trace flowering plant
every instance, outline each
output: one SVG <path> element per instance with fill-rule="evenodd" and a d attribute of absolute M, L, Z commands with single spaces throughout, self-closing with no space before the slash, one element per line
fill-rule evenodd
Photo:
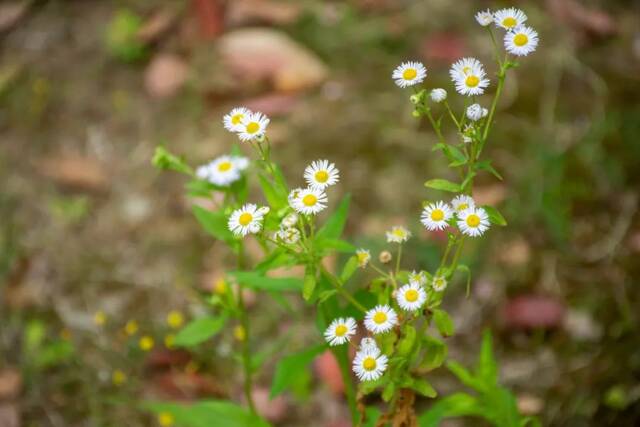
<path fill-rule="evenodd" d="M 488 109 L 479 98 L 493 85 L 483 64 L 476 58 L 463 58 L 453 64 L 449 72 L 456 92 L 465 98 L 460 114 L 448 102 L 448 92 L 442 88 L 419 88 L 429 74 L 423 64 L 413 61 L 403 63 L 392 72 L 392 78 L 399 87 L 413 89 L 410 98 L 416 118 L 426 117 L 438 138 L 433 150 L 442 152 L 458 177 L 458 182 L 440 178 L 429 179 L 424 186 L 453 194 L 451 201 L 424 201 L 420 221 L 427 231 L 446 231 L 447 242 L 438 267 L 432 272 L 406 268 L 402 261 L 403 244 L 413 236 L 410 230 L 398 224 L 385 233 L 390 248 L 374 259 L 367 248 L 356 248 L 341 238 L 348 212 L 350 196 L 345 197 L 323 222 L 319 215 L 330 206 L 329 191 L 341 180 L 337 165 L 325 159 L 309 163 L 302 174 L 306 187 L 290 189 L 278 165 L 271 160 L 271 147 L 267 131 L 270 121 L 264 114 L 237 107 L 223 118 L 224 127 L 253 149 L 257 158 L 251 162 L 236 149 L 195 170 L 160 146 L 153 160 L 156 166 L 181 172 L 192 178 L 187 187 L 190 196 L 210 198 L 213 191 L 224 195 L 215 210 L 194 206 L 194 215 L 210 235 L 227 243 L 237 257 L 237 270 L 227 274 L 227 282 L 237 283 L 237 293 L 228 287 L 207 301 L 216 317 L 212 322 L 193 321 L 176 336 L 175 345 L 195 345 L 219 332 L 225 322 L 235 321 L 241 330 L 239 356 L 245 373 L 244 391 L 249 413 L 238 412 L 259 424 L 251 394 L 252 378 L 260 364 L 252 355 L 250 319 L 244 307 L 242 288 L 250 288 L 275 295 L 295 290 L 318 309 L 316 322 L 326 341 L 283 358 L 277 366 L 271 389 L 273 397 L 292 385 L 296 370 L 301 370 L 328 345 L 340 364 L 354 425 L 399 426 L 436 425 L 443 416 L 477 415 L 498 426 L 520 426 L 537 422 L 519 415 L 513 396 L 497 383 L 497 368 L 492 356 L 490 335 L 485 333 L 478 368 L 474 374 L 452 361 L 446 365 L 465 384 L 476 391 L 476 395 L 460 393 L 443 398 L 418 418 L 415 411 L 416 395 L 435 399 L 437 392 L 426 378 L 428 373 L 444 364 L 448 348 L 442 339 L 454 335 L 454 322 L 441 305 L 448 286 L 460 274 L 466 276 L 467 293 L 471 282 L 470 268 L 460 262 L 465 242 L 483 236 L 493 225 L 506 226 L 506 221 L 495 207 L 478 205 L 472 196 L 475 176 L 486 172 L 502 179 L 489 160 L 481 157 L 490 135 L 507 72 L 518 65 L 513 58 L 529 55 L 538 45 L 538 33 L 525 25 L 526 14 L 514 8 L 477 13 L 476 21 L 487 30 L 495 50 L 497 86 Z M 245 238 L 255 238 L 265 254 L 253 265 L 245 253 Z M 256 176 L 264 197 L 263 206 L 249 202 L 249 175 Z M 336 252 L 352 254 L 340 269 L 332 272 L 322 260 Z M 304 277 L 273 277 L 268 272 L 279 267 L 303 266 Z M 383 414 L 365 404 L 365 395 L 378 392 L 388 405 Z M 154 406 L 155 411 L 173 411 L 188 426 L 190 417 L 172 406 Z M 504 31 L 504 53 L 499 49 L 492 24 Z M 456 135 L 454 142 L 445 137 L 444 120 L 450 120 Z M 366 269 L 376 275 L 370 279 L 356 271 Z M 351 370 L 358 378 L 357 390 L 352 384 Z M 352 345 L 355 355 L 350 362 L 348 347 Z M 430 332 L 433 324 L 438 335 Z"/>

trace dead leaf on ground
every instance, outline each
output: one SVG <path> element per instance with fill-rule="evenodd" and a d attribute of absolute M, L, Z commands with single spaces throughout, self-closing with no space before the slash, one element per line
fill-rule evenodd
<path fill-rule="evenodd" d="M 223 61 L 240 81 L 248 83 L 259 81 L 266 81 L 272 84 L 275 90 L 284 92 L 302 90 L 317 86 L 328 77 L 328 68 L 314 53 L 296 42 L 280 31 L 264 28 L 248 28 L 231 31 L 219 39 L 219 51 Z"/>
<path fill-rule="evenodd" d="M 258 97 L 245 100 L 244 105 L 252 111 L 259 111 L 271 117 L 290 113 L 295 108 L 299 101 L 299 97 L 293 94 L 285 94 L 271 93 Z"/>
<path fill-rule="evenodd" d="M 510 329 L 549 329 L 559 327 L 562 323 L 565 313 L 565 306 L 559 301 L 550 297 L 539 295 L 522 295 L 509 300 L 503 310 L 503 317 L 506 327 Z"/>
<path fill-rule="evenodd" d="M 10 403 L 0 403 L 0 427 L 20 427 L 20 423 L 19 412 L 17 404 L 9 402 Z"/>
<path fill-rule="evenodd" d="M 256 406 L 257 412 L 264 418 L 273 423 L 279 423 L 287 416 L 288 408 L 287 402 L 284 396 L 280 395 L 270 399 L 270 392 L 267 388 L 260 386 L 255 386 L 252 391 L 252 397 Z"/>
<path fill-rule="evenodd" d="M 573 0 L 547 0 L 547 8 L 556 19 L 572 27 L 576 30 L 583 31 L 600 36 L 608 36 L 616 33 L 616 24 L 613 18 L 604 11 L 593 8 L 589 8 L 579 1 Z"/>
<path fill-rule="evenodd" d="M 429 62 L 433 61 L 437 61 L 445 63 L 450 63 L 465 55 L 466 49 L 466 45 L 463 38 L 458 33 L 441 32 L 443 33 L 434 33 L 423 40 L 420 50 L 420 56 Z"/>
<path fill-rule="evenodd" d="M 57 184 L 70 189 L 97 192 L 103 192 L 108 190 L 109 184 L 109 178 L 105 168 L 97 159 L 84 156 L 77 154 L 67 154 L 38 161 L 37 168 L 38 172 L 45 177 L 50 179 Z"/>
<path fill-rule="evenodd" d="M 324 384 L 336 395 L 343 395 L 345 387 L 338 362 L 333 354 L 330 350 L 327 350 L 315 359 L 314 364 L 315 370 L 317 375 Z"/>
<path fill-rule="evenodd" d="M 146 91 L 153 97 L 158 98 L 167 98 L 176 94 L 184 86 L 189 74 L 189 66 L 184 60 L 176 55 L 170 54 L 158 54 L 147 67 L 144 78 Z"/>
<path fill-rule="evenodd" d="M 20 393 L 22 386 L 22 378 L 21 374 L 18 370 L 11 368 L 4 368 L 0 373 L 0 400 L 7 400 L 16 398 Z"/>
<path fill-rule="evenodd" d="M 177 9 L 169 8 L 164 8 L 156 11 L 148 18 L 144 22 L 142 26 L 137 33 L 137 38 L 142 42 L 146 44 L 154 43 L 156 42 L 169 32 L 176 23 L 179 13 Z"/>
<path fill-rule="evenodd" d="M 226 15 L 227 23 L 231 26 L 241 26 L 249 24 L 263 23 L 275 25 L 285 25 L 293 23 L 297 20 L 302 11 L 301 4 L 287 3 L 281 1 L 263 0 L 236 0 L 229 3 Z"/>

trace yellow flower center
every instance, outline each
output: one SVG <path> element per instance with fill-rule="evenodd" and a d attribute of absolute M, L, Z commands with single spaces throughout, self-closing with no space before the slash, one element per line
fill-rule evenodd
<path fill-rule="evenodd" d="M 140 349 L 144 350 L 142 351 L 147 351 L 151 350 L 154 346 L 154 339 L 148 336 L 145 336 L 140 339 L 139 344 Z"/>
<path fill-rule="evenodd" d="M 302 200 L 304 204 L 305 205 L 309 207 L 313 206 L 315 205 L 317 201 L 317 197 L 315 195 L 311 194 L 307 194 Z"/>
<path fill-rule="evenodd" d="M 174 422 L 174 418 L 172 414 L 164 412 L 159 414 L 158 419 L 158 423 L 163 427 L 168 427 L 173 426 Z"/>
<path fill-rule="evenodd" d="M 436 209 L 432 211 L 431 215 L 431 219 L 434 221 L 441 221 L 444 217 L 444 212 L 440 209 Z"/>
<path fill-rule="evenodd" d="M 468 87 L 475 87 L 479 84 L 480 80 L 477 76 L 473 75 L 471 75 L 466 78 L 465 83 Z"/>
<path fill-rule="evenodd" d="M 387 321 L 387 316 L 385 312 L 379 311 L 374 315 L 373 319 L 376 324 L 381 324 Z"/>
<path fill-rule="evenodd" d="M 407 68 L 403 73 L 403 79 L 407 80 L 411 80 L 417 77 L 417 70 L 413 68 Z"/>
<path fill-rule="evenodd" d="M 231 122 L 233 125 L 237 125 L 240 124 L 240 123 L 244 117 L 244 114 L 238 113 L 240 114 L 236 114 L 231 117 Z"/>
<path fill-rule="evenodd" d="M 405 235 L 404 231 L 401 229 L 394 229 L 393 232 L 394 235 L 400 238 L 403 238 Z"/>
<path fill-rule="evenodd" d="M 419 294 L 417 290 L 413 289 L 410 289 L 405 292 L 405 299 L 409 302 L 413 302 L 417 301 Z"/>
<path fill-rule="evenodd" d="M 363 368 L 367 371 L 371 371 L 376 369 L 377 364 L 375 358 L 371 357 L 368 357 L 364 359 L 362 364 Z"/>
<path fill-rule="evenodd" d="M 246 332 L 243 326 L 242 325 L 238 325 L 233 329 L 233 334 L 236 340 L 241 342 L 245 340 L 246 338 Z"/>
<path fill-rule="evenodd" d="M 527 35 L 523 34 L 524 33 L 520 33 L 516 35 L 515 36 L 513 40 L 513 41 L 515 45 L 520 47 L 524 46 L 528 43 L 528 39 Z"/>
<path fill-rule="evenodd" d="M 466 203 L 462 203 L 458 206 L 457 210 L 460 211 L 462 211 L 468 208 L 468 204 Z"/>
<path fill-rule="evenodd" d="M 466 222 L 469 227 L 473 227 L 473 228 L 477 227 L 480 223 L 480 218 L 478 215 L 472 214 L 467 217 Z"/>
<path fill-rule="evenodd" d="M 183 323 L 184 319 L 182 313 L 176 310 L 173 310 L 168 314 L 167 319 L 167 323 L 171 328 L 176 329 L 180 327 Z"/>
<path fill-rule="evenodd" d="M 517 24 L 517 22 L 515 18 L 511 17 L 506 17 L 502 22 L 503 26 L 509 28 L 515 27 Z"/>
<path fill-rule="evenodd" d="M 125 333 L 130 336 L 135 335 L 138 330 L 138 325 L 136 321 L 134 320 L 130 320 L 125 326 Z"/>
<path fill-rule="evenodd" d="M 228 161 L 227 161 L 220 163 L 218 166 L 218 170 L 221 172 L 225 172 L 231 169 L 232 165 L 232 163 Z"/>
<path fill-rule="evenodd" d="M 327 182 L 329 175 L 326 171 L 319 171 L 315 173 L 315 178 L 318 182 L 323 183 Z"/>
<path fill-rule="evenodd" d="M 343 325 L 338 325 L 335 330 L 335 335 L 338 337 L 342 337 L 346 334 L 348 330 L 347 326 Z"/>
<path fill-rule="evenodd" d="M 246 226 L 251 222 L 253 218 L 251 214 L 246 212 L 241 214 L 238 221 L 239 221 L 240 225 L 245 226 Z"/>
<path fill-rule="evenodd" d="M 246 127 L 246 132 L 250 134 L 253 134 L 259 131 L 260 127 L 258 123 L 256 122 L 250 122 Z"/>
<path fill-rule="evenodd" d="M 357 253 L 357 258 L 360 264 L 364 263 L 368 260 L 369 256 L 369 254 L 365 252 L 359 252 L 361 253 Z"/>

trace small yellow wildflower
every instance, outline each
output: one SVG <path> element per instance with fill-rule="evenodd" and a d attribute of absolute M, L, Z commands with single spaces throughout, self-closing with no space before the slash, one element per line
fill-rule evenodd
<path fill-rule="evenodd" d="M 215 282 L 214 287 L 214 292 L 219 295 L 224 295 L 227 291 L 227 284 L 224 278 L 220 278 Z"/>
<path fill-rule="evenodd" d="M 125 373 L 121 370 L 117 369 L 113 371 L 112 376 L 112 383 L 116 386 L 120 386 L 125 383 L 126 383 L 127 379 L 127 377 Z"/>
<path fill-rule="evenodd" d="M 246 332 L 243 326 L 241 325 L 237 325 L 234 329 L 233 333 L 236 340 L 240 341 L 244 341 L 246 338 Z"/>
<path fill-rule="evenodd" d="M 168 427 L 174 425 L 174 419 L 173 415 L 167 412 L 161 412 L 158 416 L 158 422 L 160 426 L 164 427 Z"/>
<path fill-rule="evenodd" d="M 126 335 L 131 336 L 135 335 L 139 329 L 138 324 L 136 320 L 131 320 L 126 323 L 126 324 L 124 328 L 124 331 Z"/>
<path fill-rule="evenodd" d="M 181 312 L 177 310 L 172 310 L 167 316 L 166 320 L 169 327 L 173 329 L 177 329 L 181 327 L 184 321 L 184 318 Z"/>
<path fill-rule="evenodd" d="M 139 345 L 140 349 L 144 351 L 148 351 L 152 349 L 153 348 L 155 343 L 154 342 L 153 338 L 147 335 L 144 336 L 139 339 Z"/>
<path fill-rule="evenodd" d="M 106 314 L 102 311 L 97 311 L 94 315 L 94 323 L 98 326 L 102 326 L 106 323 L 107 319 Z"/>

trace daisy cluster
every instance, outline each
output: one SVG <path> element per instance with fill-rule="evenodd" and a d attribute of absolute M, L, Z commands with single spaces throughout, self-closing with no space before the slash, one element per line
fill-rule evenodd
<path fill-rule="evenodd" d="M 423 210 L 421 217 L 421 222 L 428 231 L 442 230 L 450 226 L 456 225 L 462 234 L 473 237 L 477 237 L 483 235 L 490 226 L 489 216 L 483 208 L 477 207 L 472 197 L 465 195 L 458 195 L 452 200 L 450 204 L 440 201 L 427 205 Z"/>
<path fill-rule="evenodd" d="M 259 141 L 263 139 L 270 121 L 268 117 L 262 113 L 258 112 L 254 112 L 244 107 L 236 107 L 223 117 L 223 122 L 224 126 L 229 132 L 236 133 L 241 141 Z"/>
<path fill-rule="evenodd" d="M 489 10 L 478 12 L 476 15 L 476 19 L 479 24 L 486 27 L 492 23 L 506 31 L 503 41 L 505 49 L 507 52 L 516 56 L 526 56 L 536 50 L 539 41 L 538 34 L 534 29 L 525 25 L 527 18 L 526 14 L 517 8 L 506 8 L 493 12 Z"/>
<path fill-rule="evenodd" d="M 311 215 L 319 213 L 327 207 L 328 199 L 325 190 L 339 181 L 339 171 L 334 164 L 326 160 L 316 160 L 306 167 L 304 173 L 304 178 L 308 186 L 305 188 L 297 188 L 291 191 L 288 197 L 290 207 L 299 214 Z"/>
<path fill-rule="evenodd" d="M 442 292 L 446 287 L 446 279 L 442 276 L 436 276 L 430 279 L 425 272 L 413 272 L 409 275 L 409 283 L 400 287 L 394 293 L 396 309 L 388 304 L 379 304 L 366 312 L 363 321 L 364 327 L 369 334 L 373 335 L 362 339 L 359 345 L 358 350 L 353 361 L 353 370 L 361 381 L 371 381 L 376 380 L 382 376 L 386 370 L 388 363 L 388 358 L 380 350 L 373 336 L 381 334 L 387 333 L 399 325 L 399 317 L 397 309 L 412 313 L 422 309 L 427 300 L 427 285 L 437 292 Z M 357 332 L 357 322 L 353 317 L 334 319 L 324 332 L 325 339 L 330 346 L 342 345 L 351 341 Z"/>

